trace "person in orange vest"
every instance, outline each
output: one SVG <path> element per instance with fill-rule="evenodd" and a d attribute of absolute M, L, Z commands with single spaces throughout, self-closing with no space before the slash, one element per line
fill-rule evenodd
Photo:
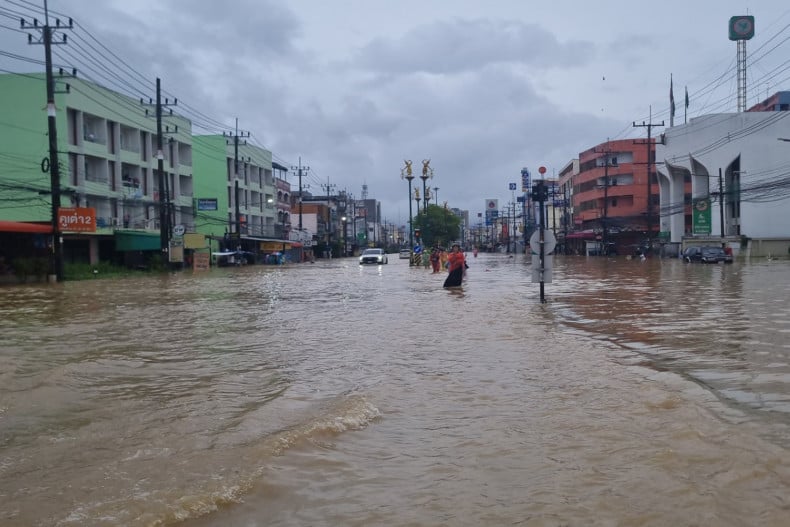
<path fill-rule="evenodd" d="M 443 287 L 460 287 L 464 276 L 464 272 L 466 267 L 464 254 L 461 252 L 459 244 L 453 244 L 451 252 L 448 255 L 448 269 L 449 273 L 444 283 Z"/>

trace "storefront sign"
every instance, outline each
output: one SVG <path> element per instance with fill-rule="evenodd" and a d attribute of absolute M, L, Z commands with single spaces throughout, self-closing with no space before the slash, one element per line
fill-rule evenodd
<path fill-rule="evenodd" d="M 694 198 L 692 204 L 692 233 L 696 234 L 711 235 L 711 212 L 710 199 L 706 197 L 704 198 Z"/>
<path fill-rule="evenodd" d="M 95 209 L 91 207 L 78 207 L 76 208 L 58 208 L 58 222 L 60 231 L 81 232 L 96 232 L 96 222 Z"/>
<path fill-rule="evenodd" d="M 218 211 L 218 200 L 215 198 L 197 198 L 197 211 Z"/>

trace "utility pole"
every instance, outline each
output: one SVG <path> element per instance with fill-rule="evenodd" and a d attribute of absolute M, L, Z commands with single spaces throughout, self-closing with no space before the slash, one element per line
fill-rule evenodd
<path fill-rule="evenodd" d="M 557 197 L 556 183 L 552 182 L 552 186 L 551 190 L 552 194 L 552 231 L 556 238 L 557 225 L 556 222 Z"/>
<path fill-rule="evenodd" d="M 157 136 L 157 150 L 156 154 L 158 179 L 160 234 L 160 250 L 165 261 L 169 261 L 169 250 L 170 238 L 172 230 L 170 210 L 171 203 L 168 176 L 164 169 L 164 153 L 163 138 L 165 133 L 177 132 L 177 126 L 172 130 L 168 127 L 163 128 L 163 108 L 169 106 L 177 104 L 177 98 L 171 103 L 167 98 L 163 104 L 161 96 L 161 80 L 156 78 L 156 93 L 155 112 Z M 154 105 L 153 101 L 149 98 L 148 105 Z M 145 104 L 142 98 L 139 104 Z M 148 116 L 148 109 L 145 114 Z"/>
<path fill-rule="evenodd" d="M 634 144 L 645 144 L 647 149 L 647 198 L 646 225 L 648 244 L 648 248 L 652 247 L 652 183 L 652 177 L 653 173 L 651 168 L 654 161 L 653 148 L 655 144 L 651 138 L 652 128 L 656 126 L 665 126 L 663 120 L 659 123 L 653 123 L 649 121 L 645 124 L 644 120 L 640 125 L 633 121 L 633 127 L 647 127 L 647 140 L 643 142 L 635 139 Z M 651 118 L 652 116 L 652 107 L 651 109 Z"/>
<path fill-rule="evenodd" d="M 298 166 L 292 166 L 291 169 L 296 170 L 299 180 L 299 230 L 301 234 L 303 227 L 303 195 L 302 176 L 307 174 L 306 173 L 310 170 L 310 166 L 302 166 L 301 161 L 301 156 L 298 159 Z"/>
<path fill-rule="evenodd" d="M 33 36 L 28 33 L 28 44 L 43 44 L 45 52 L 46 83 L 49 157 L 48 162 L 50 175 L 51 193 L 52 258 L 51 265 L 51 271 L 57 282 L 63 281 L 63 241 L 60 233 L 58 216 L 61 194 L 56 121 L 57 109 L 55 103 L 55 83 L 52 70 L 52 52 L 51 45 L 56 44 L 65 44 L 67 40 L 65 33 L 61 42 L 53 42 L 53 33 L 58 30 L 73 29 L 73 22 L 70 17 L 67 25 L 62 25 L 58 18 L 54 28 L 49 25 L 47 0 L 44 0 L 44 9 L 45 19 L 43 27 L 38 25 L 38 20 L 34 19 L 32 25 L 23 18 L 20 27 L 24 30 L 33 30 L 40 31 L 40 38 L 35 42 Z"/>
<path fill-rule="evenodd" d="M 331 253 L 332 221 L 331 223 L 332 216 L 331 203 L 332 191 L 336 188 L 335 184 L 329 184 L 329 179 L 327 176 L 327 183 L 320 186 L 325 190 L 327 198 L 327 210 L 328 208 L 327 217 L 327 243 L 328 251 Z"/>
<path fill-rule="evenodd" d="M 602 152 L 597 150 L 596 153 L 605 153 L 604 162 L 604 201 L 602 227 L 602 246 L 601 250 L 606 256 L 608 253 L 608 207 L 609 203 L 608 199 L 609 177 L 610 156 L 611 152 L 608 140 L 607 141 L 606 148 Z"/>
<path fill-rule="evenodd" d="M 434 192 L 435 204 L 437 207 L 438 205 L 438 195 L 439 187 L 433 187 Z"/>
<path fill-rule="evenodd" d="M 514 200 L 512 203 L 513 208 L 512 217 L 512 232 L 511 237 L 513 241 L 513 254 L 515 255 L 517 252 L 517 225 L 516 208 L 517 204 Z"/>
<path fill-rule="evenodd" d="M 718 182 L 719 188 L 719 198 L 720 220 L 721 245 L 723 249 L 726 247 L 725 236 L 725 232 L 724 213 L 725 201 L 724 197 L 723 184 L 722 170 L 723 169 L 719 168 Z"/>
<path fill-rule="evenodd" d="M 250 136 L 250 133 L 245 131 L 239 131 L 238 124 L 238 118 L 235 119 L 235 132 L 223 132 L 223 136 L 226 137 L 226 145 L 232 144 L 234 148 L 234 209 L 235 231 L 232 223 L 230 230 L 234 231 L 237 241 L 237 246 L 240 245 L 241 237 L 241 213 L 240 200 L 239 167 L 239 145 L 246 145 L 246 138 Z"/>

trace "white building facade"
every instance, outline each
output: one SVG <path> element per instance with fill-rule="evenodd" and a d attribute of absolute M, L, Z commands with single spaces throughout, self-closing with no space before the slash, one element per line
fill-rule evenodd
<path fill-rule="evenodd" d="M 741 253 L 749 256 L 788 255 L 790 250 L 790 143 L 778 139 L 790 138 L 790 112 L 782 111 L 770 112 L 749 112 L 707 115 L 692 119 L 688 123 L 667 129 L 656 149 L 656 157 L 660 197 L 660 230 L 668 235 L 668 243 L 679 248 L 695 243 L 713 242 L 727 244 L 735 254 Z M 694 215 L 706 210 L 710 210 L 708 228 L 697 228 L 698 222 Z"/>

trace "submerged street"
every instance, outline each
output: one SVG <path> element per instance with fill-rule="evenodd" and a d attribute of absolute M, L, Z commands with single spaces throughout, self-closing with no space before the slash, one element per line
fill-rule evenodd
<path fill-rule="evenodd" d="M 312 264 L 220 268 L 210 272 L 0 288 L 0 524 L 5 526 L 180 525 L 190 526 L 549 525 L 661 526 L 665 525 L 784 526 L 790 513 L 790 262 L 757 260 L 724 265 L 687 264 L 678 260 L 557 257 L 544 304 L 540 304 L 528 260 L 519 255 L 469 253 L 467 279 L 462 290 L 442 290 L 445 273 L 433 274 L 391 254 L 387 265 L 360 266 L 356 258 L 319 260 Z"/>

